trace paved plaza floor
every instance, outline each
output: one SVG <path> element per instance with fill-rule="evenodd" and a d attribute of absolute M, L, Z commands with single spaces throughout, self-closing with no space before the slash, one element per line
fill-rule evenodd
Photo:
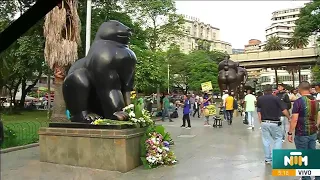
<path fill-rule="evenodd" d="M 271 166 L 264 164 L 263 152 L 261 138 L 258 122 L 255 131 L 247 130 L 240 117 L 235 118 L 234 123 L 230 126 L 225 123 L 223 128 L 203 127 L 203 118 L 191 118 L 192 129 L 188 130 L 180 127 L 181 123 L 181 114 L 180 117 L 173 122 L 167 122 L 162 123 L 173 136 L 175 143 L 173 149 L 179 161 L 177 165 L 169 167 L 162 167 L 150 170 L 146 170 L 141 166 L 127 173 L 123 173 L 92 169 L 47 163 L 39 162 L 39 147 L 31 148 L 4 154 L 1 155 L 1 180 L 85 180 L 182 180 L 261 180 L 284 179 L 300 179 L 292 177 L 288 178 L 271 176 Z M 283 145 L 284 148 L 294 148 L 293 144 L 286 142 Z"/>

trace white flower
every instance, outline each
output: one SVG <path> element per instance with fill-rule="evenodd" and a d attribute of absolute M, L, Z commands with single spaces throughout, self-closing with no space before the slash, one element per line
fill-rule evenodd
<path fill-rule="evenodd" d="M 151 141 L 154 143 L 156 143 L 156 138 L 151 138 Z"/>
<path fill-rule="evenodd" d="M 129 114 L 130 117 L 135 117 L 135 114 L 132 110 Z"/>
<path fill-rule="evenodd" d="M 169 151 L 169 149 L 170 148 L 166 147 L 161 148 L 166 151 Z"/>
<path fill-rule="evenodd" d="M 178 161 L 174 160 L 172 162 L 173 164 L 177 162 Z"/>
<path fill-rule="evenodd" d="M 157 148 L 157 151 L 160 153 L 162 153 L 162 149 L 161 148 Z"/>
<path fill-rule="evenodd" d="M 126 107 L 130 108 L 134 108 L 134 104 L 131 104 Z"/>

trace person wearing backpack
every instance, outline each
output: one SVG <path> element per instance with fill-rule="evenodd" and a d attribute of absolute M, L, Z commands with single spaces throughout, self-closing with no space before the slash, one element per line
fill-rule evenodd
<path fill-rule="evenodd" d="M 279 97 L 284 107 L 286 107 L 288 111 L 291 109 L 291 102 L 289 96 L 286 92 L 284 86 L 284 84 L 278 84 L 278 92 L 276 94 L 277 97 Z M 285 139 L 289 122 L 288 121 L 288 120 L 283 114 L 280 118 L 281 123 L 282 121 L 283 133 L 283 141 L 284 143 Z"/>
<path fill-rule="evenodd" d="M 317 131 L 319 127 L 320 121 L 320 115 L 319 117 L 320 109 L 319 104 L 316 99 L 311 95 L 310 90 L 311 87 L 309 82 L 304 81 L 299 84 L 299 91 L 302 96 L 295 101 L 293 106 L 290 127 L 288 133 L 288 141 L 295 144 L 297 150 L 306 150 L 311 149 L 316 150 Z M 302 177 L 302 180 L 312 179 L 310 177 Z M 316 176 L 314 180 L 320 180 L 320 176 Z M 293 133 L 295 134 L 293 139 Z"/>

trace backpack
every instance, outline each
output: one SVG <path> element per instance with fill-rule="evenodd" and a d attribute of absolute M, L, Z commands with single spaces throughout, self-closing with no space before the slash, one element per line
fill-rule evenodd
<path fill-rule="evenodd" d="M 236 110 L 238 109 L 238 104 L 236 99 L 233 99 L 233 109 Z"/>
<path fill-rule="evenodd" d="M 285 103 L 286 104 L 288 109 L 287 110 L 291 109 L 291 102 L 286 102 L 284 101 L 285 97 L 287 94 L 288 93 L 283 93 L 282 98 L 281 96 L 281 101 Z"/>
<path fill-rule="evenodd" d="M 208 117 L 209 115 L 209 109 L 205 108 L 203 112 L 205 117 Z"/>

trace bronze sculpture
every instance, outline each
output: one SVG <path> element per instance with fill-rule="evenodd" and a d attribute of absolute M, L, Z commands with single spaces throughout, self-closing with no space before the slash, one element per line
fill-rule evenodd
<path fill-rule="evenodd" d="M 237 95 L 243 96 L 244 86 L 247 80 L 248 75 L 246 69 L 239 66 L 239 63 L 231 60 L 229 54 L 224 60 L 219 63 L 218 68 L 219 73 L 218 76 L 218 82 L 221 92 L 224 90 L 232 91 L 235 93 L 235 97 L 239 96 Z"/>
<path fill-rule="evenodd" d="M 124 107 L 130 104 L 130 93 L 133 89 L 135 67 L 137 62 L 134 52 L 129 49 L 128 45 L 131 34 L 131 30 L 123 24 L 117 21 L 112 20 L 103 23 L 99 28 L 87 56 L 75 62 L 69 70 L 63 85 L 63 93 L 67 108 L 71 114 L 71 122 L 84 122 L 88 123 L 99 118 L 105 118 L 119 120 L 126 120 L 129 118 L 128 114 L 122 111 Z"/>

